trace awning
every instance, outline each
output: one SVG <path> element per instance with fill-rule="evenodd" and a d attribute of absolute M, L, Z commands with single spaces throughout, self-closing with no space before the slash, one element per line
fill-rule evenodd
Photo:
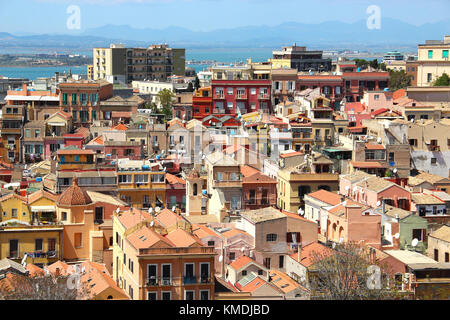
<path fill-rule="evenodd" d="M 31 206 L 31 211 L 34 212 L 56 212 L 55 206 Z"/>
<path fill-rule="evenodd" d="M 63 127 L 67 125 L 65 123 L 57 122 L 49 122 L 48 125 L 53 126 L 59 126 Z"/>

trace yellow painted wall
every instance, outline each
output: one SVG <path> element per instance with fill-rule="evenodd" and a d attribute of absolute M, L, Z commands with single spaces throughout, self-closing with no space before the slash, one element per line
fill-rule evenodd
<path fill-rule="evenodd" d="M 30 224 L 31 216 L 30 210 L 25 202 L 13 195 L 11 198 L 4 200 L 0 202 L 0 206 L 1 214 L 0 221 L 4 222 L 12 219 L 16 219 Z M 12 217 L 12 209 L 17 209 L 17 217 Z"/>

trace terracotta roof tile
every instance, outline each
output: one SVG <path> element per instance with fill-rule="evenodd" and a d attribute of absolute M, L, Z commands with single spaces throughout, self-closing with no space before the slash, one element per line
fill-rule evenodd
<path fill-rule="evenodd" d="M 319 256 L 324 257 L 330 256 L 333 252 L 333 250 L 317 242 L 313 243 L 311 243 L 301 248 L 300 257 L 300 262 L 298 259 L 298 253 L 291 254 L 290 257 L 301 264 L 306 267 L 309 267 L 313 265 L 315 261 L 315 256 Z"/>
<path fill-rule="evenodd" d="M 186 184 L 186 180 L 185 180 L 182 178 L 176 176 L 169 173 L 166 173 L 165 177 L 166 177 L 167 182 L 170 184 Z"/>
<path fill-rule="evenodd" d="M 340 203 L 341 203 L 341 195 L 325 190 L 319 190 L 314 192 L 307 194 L 308 196 L 316 199 L 328 204 L 332 205 L 336 205 Z"/>
<path fill-rule="evenodd" d="M 58 199 L 57 204 L 64 206 L 79 206 L 92 204 L 92 201 L 90 197 L 87 192 L 78 186 L 77 179 L 73 177 L 73 185 L 65 190 Z"/>

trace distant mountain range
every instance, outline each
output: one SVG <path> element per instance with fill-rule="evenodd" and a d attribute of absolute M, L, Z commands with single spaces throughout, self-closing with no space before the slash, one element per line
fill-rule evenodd
<path fill-rule="evenodd" d="M 108 46 L 113 42 L 121 42 L 128 46 L 145 46 L 149 44 L 166 42 L 173 47 L 184 47 L 188 48 L 201 47 L 243 47 L 247 48 L 264 47 L 278 47 L 284 45 L 290 45 L 295 42 L 299 45 L 305 45 L 313 48 L 336 49 L 348 48 L 352 49 L 411 49 L 416 48 L 417 44 L 431 39 L 436 40 L 443 39 L 444 34 L 449 34 L 450 19 L 444 21 L 417 26 L 390 18 L 383 18 L 380 30 L 368 30 L 365 20 L 352 23 L 332 21 L 315 24 L 307 24 L 296 22 L 289 22 L 274 26 L 253 26 L 214 30 L 205 32 L 194 31 L 180 27 L 170 27 L 162 29 L 139 29 L 126 25 L 106 25 L 98 28 L 88 29 L 78 35 L 68 35 L 64 34 L 16 36 L 4 32 L 0 34 L 0 48 L 5 49 L 9 47 L 42 48 L 90 49 L 97 46 Z"/>

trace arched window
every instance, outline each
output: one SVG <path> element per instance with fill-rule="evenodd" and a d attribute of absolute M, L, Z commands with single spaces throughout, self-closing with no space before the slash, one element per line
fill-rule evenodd
<path fill-rule="evenodd" d="M 193 195 L 196 196 L 197 196 L 197 183 L 194 183 L 193 186 Z"/>

